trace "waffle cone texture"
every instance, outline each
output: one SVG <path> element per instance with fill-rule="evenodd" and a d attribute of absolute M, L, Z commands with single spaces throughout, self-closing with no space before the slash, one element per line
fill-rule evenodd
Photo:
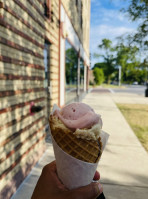
<path fill-rule="evenodd" d="M 91 163 L 95 163 L 98 162 L 101 156 L 102 152 L 102 144 L 100 136 L 99 139 L 96 141 L 89 140 L 78 138 L 74 135 L 72 131 L 67 128 L 58 118 L 52 115 L 51 115 L 49 119 L 51 133 L 54 139 L 58 145 L 62 150 L 75 158 L 76 158 L 83 161 Z"/>

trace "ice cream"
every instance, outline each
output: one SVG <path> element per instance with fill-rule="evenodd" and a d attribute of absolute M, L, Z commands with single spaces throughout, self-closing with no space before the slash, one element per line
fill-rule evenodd
<path fill-rule="evenodd" d="M 92 108 L 86 104 L 82 103 L 73 103 L 64 107 L 60 110 L 58 110 L 58 109 L 54 111 L 53 115 L 51 115 L 49 120 L 50 122 L 50 126 L 52 135 L 58 145 L 67 153 L 78 159 L 89 162 L 97 162 L 100 158 L 102 151 L 101 152 L 102 145 L 100 136 L 102 125 L 102 120 L 100 115 L 96 114 Z"/>

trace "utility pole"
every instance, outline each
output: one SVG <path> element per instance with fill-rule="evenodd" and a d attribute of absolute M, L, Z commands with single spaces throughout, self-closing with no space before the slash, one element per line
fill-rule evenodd
<path fill-rule="evenodd" d="M 119 72 L 119 80 L 118 85 L 121 86 L 121 66 L 118 66 Z"/>

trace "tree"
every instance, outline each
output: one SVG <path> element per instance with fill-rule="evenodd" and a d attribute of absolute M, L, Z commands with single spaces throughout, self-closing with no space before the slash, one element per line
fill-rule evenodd
<path fill-rule="evenodd" d="M 95 76 L 94 80 L 97 85 L 101 85 L 103 83 L 104 79 L 104 75 L 103 70 L 98 68 L 94 68 L 93 70 L 94 78 Z"/>
<path fill-rule="evenodd" d="M 126 9 L 122 9 L 123 11 L 128 13 L 132 21 L 140 20 L 141 22 L 139 26 L 138 27 L 137 33 L 136 33 L 132 36 L 133 37 L 129 36 L 130 40 L 132 37 L 133 42 L 137 42 L 138 43 L 142 46 L 147 48 L 148 44 L 148 38 L 147 40 L 148 30 L 148 0 L 130 0 L 130 4 L 128 8 Z"/>
<path fill-rule="evenodd" d="M 76 84 L 77 74 L 77 65 L 78 59 L 76 51 L 72 48 L 70 48 L 66 50 L 66 69 L 65 73 L 66 77 L 66 83 L 69 84 Z"/>
<path fill-rule="evenodd" d="M 129 83 L 133 83 L 135 81 L 139 83 L 141 83 L 139 84 L 146 82 L 144 81 L 144 77 L 146 74 L 144 73 L 146 72 L 140 69 L 133 69 L 135 70 L 130 70 L 127 75 L 127 82 Z"/>
<path fill-rule="evenodd" d="M 127 78 L 129 71 L 136 69 L 139 67 L 140 63 L 137 59 L 137 56 L 136 56 L 139 51 L 139 49 L 135 46 L 131 47 L 133 46 L 129 46 L 122 44 L 124 43 L 121 43 L 117 45 L 116 48 L 117 54 L 116 63 L 117 67 L 118 65 L 122 67 L 122 80 L 125 81 L 127 80 Z"/>
<path fill-rule="evenodd" d="M 122 81 L 127 82 L 127 81 L 131 83 L 136 80 L 140 83 L 141 83 L 145 82 L 148 77 L 148 73 L 147 68 L 148 70 L 148 65 L 146 60 L 146 58 L 142 64 L 140 61 L 140 57 L 138 60 L 139 48 L 136 46 L 132 45 L 121 38 L 116 46 L 112 47 L 112 43 L 111 41 L 107 39 L 103 39 L 101 44 L 97 47 L 104 50 L 104 54 L 96 54 L 98 58 L 99 57 L 103 57 L 103 59 L 104 59 L 102 63 L 96 63 L 93 68 L 96 68 L 103 69 L 104 74 L 105 78 L 108 83 L 112 80 L 117 80 L 119 75 L 118 66 L 121 66 L 122 76 Z M 134 77 L 132 79 L 131 77 L 133 73 Z M 141 71 L 143 70 L 144 72 Z"/>
<path fill-rule="evenodd" d="M 106 77 L 107 82 L 109 83 L 111 78 L 112 73 L 114 73 L 116 69 L 115 68 L 115 61 L 116 59 L 113 53 L 114 52 L 114 48 L 112 46 L 112 41 L 111 41 L 108 39 L 102 39 L 102 42 L 99 46 L 98 44 L 98 48 L 103 50 L 105 52 L 102 54 L 95 54 L 96 57 L 103 57 L 104 61 L 102 66 L 103 66 L 102 68 Z"/>

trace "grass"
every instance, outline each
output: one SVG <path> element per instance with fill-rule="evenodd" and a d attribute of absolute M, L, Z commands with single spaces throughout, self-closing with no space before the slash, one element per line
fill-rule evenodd
<path fill-rule="evenodd" d="M 116 89 L 121 88 L 125 88 L 125 86 L 121 85 L 121 86 L 110 84 L 103 84 L 99 85 L 89 85 L 90 88 L 99 87 L 99 86 L 105 88 L 118 88 Z"/>
<path fill-rule="evenodd" d="M 140 104 L 117 104 L 118 107 L 123 114 L 125 118 L 131 127 L 142 144 L 147 151 L 148 151 L 148 105 Z"/>

